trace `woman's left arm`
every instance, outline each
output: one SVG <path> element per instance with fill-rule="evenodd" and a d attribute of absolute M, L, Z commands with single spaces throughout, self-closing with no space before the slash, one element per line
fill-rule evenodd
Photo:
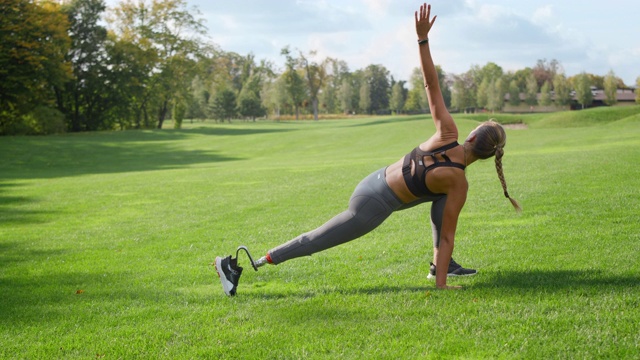
<path fill-rule="evenodd" d="M 454 288 L 461 288 L 447 286 L 447 271 L 451 258 L 454 247 L 455 236 L 459 215 L 466 201 L 468 188 L 467 179 L 463 176 L 452 176 L 448 187 L 446 203 L 444 208 L 440 240 L 436 262 L 438 269 L 445 269 L 436 271 L 436 286 L 441 289 Z M 441 265 L 446 263 L 446 267 Z M 454 171 L 459 169 L 450 169 Z"/>
<path fill-rule="evenodd" d="M 436 16 L 431 17 L 431 6 L 424 3 L 415 14 L 415 23 L 419 44 L 420 60 L 424 83 L 429 105 L 430 111 L 436 127 L 437 135 L 443 142 L 448 143 L 458 139 L 458 131 L 453 118 L 446 107 L 439 83 L 437 72 L 431 55 L 428 37 L 431 29 L 435 21 Z"/>

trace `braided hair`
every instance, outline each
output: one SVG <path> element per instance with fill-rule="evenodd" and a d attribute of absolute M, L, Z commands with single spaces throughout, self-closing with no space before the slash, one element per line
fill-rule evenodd
<path fill-rule="evenodd" d="M 502 158 L 504 154 L 504 147 L 506 143 L 506 133 L 501 125 L 492 120 L 490 120 L 479 125 L 469 136 L 475 135 L 476 137 L 471 150 L 479 159 L 487 159 L 495 155 L 495 164 L 497 173 L 503 189 L 505 197 L 509 199 L 516 211 L 520 212 L 522 209 L 519 203 L 508 194 L 506 181 L 504 175 L 502 163 Z"/>

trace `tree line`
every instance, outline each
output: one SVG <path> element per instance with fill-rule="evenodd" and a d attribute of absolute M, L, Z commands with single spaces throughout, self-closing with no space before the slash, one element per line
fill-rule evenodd
<path fill-rule="evenodd" d="M 396 80 L 384 66 L 374 64 L 352 72 L 345 61 L 328 57 L 321 60 L 314 51 L 304 52 L 287 46 L 280 50 L 284 65 L 280 70 L 270 60 L 256 60 L 253 54 L 243 55 L 226 51 L 206 39 L 206 28 L 198 8 L 189 8 L 185 0 L 123 0 L 109 10 L 103 0 L 73 0 L 62 2 L 35 0 L 3 0 L 1 4 L 0 35 L 0 134 L 36 134 L 121 129 L 162 128 L 165 120 L 172 119 L 174 126 L 179 128 L 185 119 L 212 119 L 216 121 L 230 121 L 235 118 L 252 120 L 267 116 L 271 118 L 311 116 L 316 119 L 323 114 L 356 114 L 418 113 L 427 111 L 428 106 L 420 70 L 416 67 L 408 81 Z M 506 93 L 510 103 L 526 102 L 566 104 L 574 96 L 582 104 L 588 104 L 591 86 L 602 87 L 613 104 L 616 89 L 627 87 L 612 71 L 604 77 L 584 73 L 570 78 L 565 77 L 558 61 L 539 60 L 534 67 L 507 73 L 494 63 L 473 67 L 463 75 L 446 74 L 439 65 L 437 69 L 447 106 L 464 112 L 478 108 L 501 110 Z"/>

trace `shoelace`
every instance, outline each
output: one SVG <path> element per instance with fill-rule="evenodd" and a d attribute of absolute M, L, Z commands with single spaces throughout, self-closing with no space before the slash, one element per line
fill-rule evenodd
<path fill-rule="evenodd" d="M 246 253 L 251 263 L 251 264 L 255 271 L 258 271 L 258 269 L 254 262 L 254 261 L 248 250 L 246 246 L 239 246 L 236 252 L 236 258 L 237 260 L 238 256 L 240 250 L 244 250 Z"/>

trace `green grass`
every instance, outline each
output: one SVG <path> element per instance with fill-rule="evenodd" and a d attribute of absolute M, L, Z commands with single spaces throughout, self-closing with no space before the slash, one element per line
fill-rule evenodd
<path fill-rule="evenodd" d="M 466 171 L 471 187 L 457 233 L 456 260 L 480 271 L 476 277 L 451 281 L 465 287 L 460 291 L 438 291 L 426 277 L 432 253 L 428 205 L 397 213 L 373 232 L 360 239 L 316 255 L 254 272 L 243 257 L 246 268 L 236 298 L 225 297 L 211 263 L 216 256 L 233 253 L 237 245 L 246 244 L 256 255 L 317 226 L 344 209 L 351 191 L 363 176 L 396 160 L 433 132 L 431 120 L 425 116 L 291 123 L 186 124 L 185 130 L 108 132 L 40 137 L 0 137 L 0 359 L 132 359 L 136 358 L 281 359 L 565 358 L 574 359 L 637 359 L 640 354 L 640 181 L 640 107 L 524 116 L 529 130 L 509 130 L 504 165 L 510 193 L 522 203 L 525 212 L 517 216 L 502 193 L 492 161 L 476 163 Z M 462 140 L 481 118 L 457 115 Z"/>

